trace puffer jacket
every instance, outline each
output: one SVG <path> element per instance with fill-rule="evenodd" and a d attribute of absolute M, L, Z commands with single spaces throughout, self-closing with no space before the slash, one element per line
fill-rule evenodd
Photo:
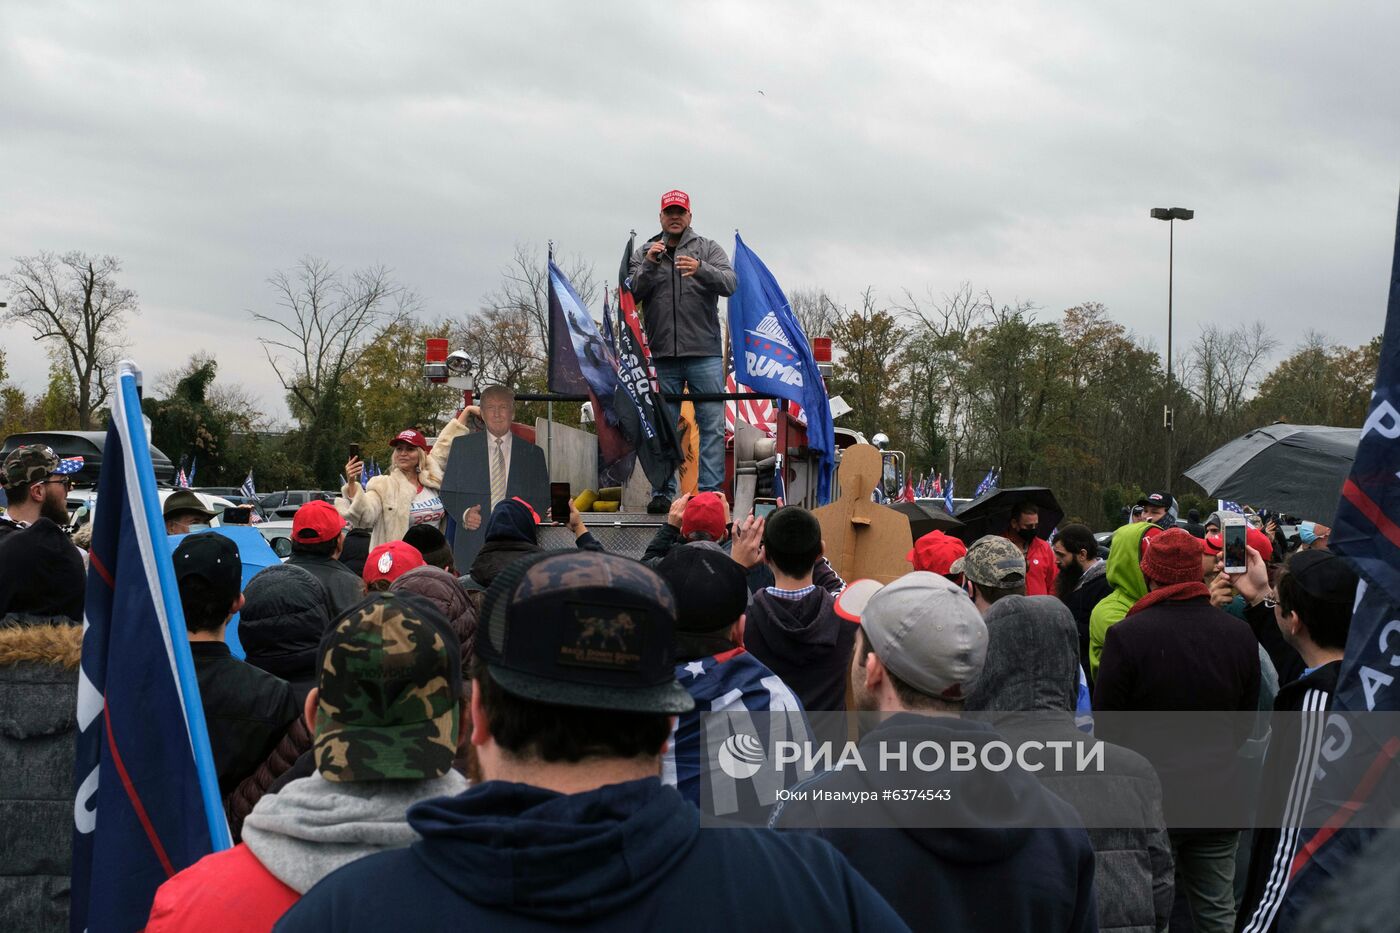
<path fill-rule="evenodd" d="M 229 794 L 224 802 L 232 836 L 235 842 L 240 841 L 242 824 L 261 798 L 272 790 L 280 778 L 291 770 L 301 757 L 313 749 L 314 739 L 303 717 L 298 717 L 291 722 L 286 733 L 264 762 Z"/>
<path fill-rule="evenodd" d="M 389 590 L 395 592 L 404 592 L 419 596 L 430 602 L 443 614 L 457 635 L 462 649 L 462 669 L 465 674 L 469 669 L 474 653 L 474 643 L 478 620 L 478 608 L 452 573 L 433 566 L 423 566 L 409 571 L 394 581 Z"/>
<path fill-rule="evenodd" d="M 67 617 L 12 615 L 0 619 L 0 763 L 0 838 L 0 930 L 67 931 L 68 927 L 73 811 L 73 773 L 75 757 L 77 678 L 82 639 L 82 627 Z"/>
<path fill-rule="evenodd" d="M 645 259 L 648 247 L 665 235 L 659 232 L 632 255 L 630 273 L 634 297 L 643 304 L 642 321 L 652 355 L 658 358 L 720 356 L 723 350 L 718 313 L 718 297 L 733 295 L 738 280 L 722 247 L 688 227 L 682 233 L 674 254 L 664 253 L 658 263 Z M 677 256 L 692 256 L 701 262 L 693 276 L 683 277 L 673 261 Z"/>
<path fill-rule="evenodd" d="M 1113 536 L 1105 572 L 1112 591 L 1095 605 L 1091 614 L 1089 654 L 1091 679 L 1097 680 L 1106 635 L 1109 627 L 1125 618 L 1136 602 L 1147 593 L 1147 584 L 1140 567 L 1142 538 L 1155 526 L 1145 522 L 1138 522 L 1118 528 Z"/>
<path fill-rule="evenodd" d="M 417 487 L 398 469 L 391 470 L 373 478 L 351 499 L 349 482 L 342 489 L 342 497 L 337 499 L 335 504 L 339 512 L 356 528 L 368 528 L 371 532 L 370 549 L 390 541 L 401 540 L 409 528 L 412 501 L 418 493 Z M 424 470 L 419 475 L 419 481 L 424 488 L 440 490 L 452 440 L 468 430 L 454 418 L 441 431 L 426 459 Z"/>
<path fill-rule="evenodd" d="M 240 617 L 239 635 L 249 663 L 288 682 L 292 688 L 295 701 L 300 705 L 317 681 L 317 646 L 330 623 L 329 598 L 319 581 L 304 569 L 290 565 L 273 565 L 262 570 L 252 577 L 244 591 L 246 601 Z"/>
<path fill-rule="evenodd" d="M 1174 888 L 1173 861 L 1162 810 L 1160 782 L 1151 764 L 1140 753 L 1106 742 L 1102 773 L 1057 772 L 1049 767 L 1035 773 L 1041 783 L 1074 808 L 1084 821 L 1096 859 L 1095 883 L 1098 929 L 1144 933 L 1166 929 L 1171 914 Z M 1076 729 L 1073 720 L 1079 675 L 1076 625 L 1069 610 L 1055 598 L 1011 596 L 997 601 L 987 613 L 988 646 L 983 671 L 965 705 L 966 711 L 995 713 L 987 718 L 1008 743 L 1067 741 L 1083 747 L 1095 740 Z"/>

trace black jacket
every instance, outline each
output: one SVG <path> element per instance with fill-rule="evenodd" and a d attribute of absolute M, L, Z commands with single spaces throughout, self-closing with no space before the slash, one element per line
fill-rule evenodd
<path fill-rule="evenodd" d="M 1253 606 L 1245 606 L 1244 618 L 1273 663 L 1278 675 L 1278 683 L 1285 685 L 1290 684 L 1303 676 L 1305 665 L 1297 651 L 1282 638 L 1273 610 L 1261 601 Z"/>
<path fill-rule="evenodd" d="M 262 763 L 284 735 L 289 725 L 300 714 L 289 683 L 234 657 L 224 642 L 195 641 L 190 644 L 221 795 L 225 796 Z"/>
<path fill-rule="evenodd" d="M 899 713 L 864 735 L 859 748 L 867 770 L 848 767 L 820 775 L 797 786 L 775 815 L 777 828 L 810 831 L 833 844 L 890 904 L 913 930 L 982 933 L 989 931 L 1096 931 L 1095 860 L 1089 839 L 1075 811 L 1022 769 L 924 772 L 879 767 L 881 745 L 911 749 L 926 741 L 948 748 L 953 741 L 968 741 L 979 747 L 1000 738 L 989 726 L 955 718 Z M 846 800 L 816 800 L 815 792 L 875 792 L 922 789 L 951 791 L 947 800 L 857 805 Z M 870 828 L 872 821 L 888 820 L 895 828 Z"/>
<path fill-rule="evenodd" d="M 1113 590 L 1106 573 L 1106 562 L 1101 562 L 1090 569 L 1081 578 L 1075 590 L 1063 599 L 1074 619 L 1078 632 L 1078 640 L 1080 665 L 1086 676 L 1090 676 L 1091 668 L 1089 654 L 1091 617 L 1093 609 Z"/>
<path fill-rule="evenodd" d="M 1261 677 L 1258 644 L 1246 623 L 1211 605 L 1207 596 L 1164 602 L 1134 612 L 1108 630 L 1094 693 L 1094 711 L 1213 711 L 1257 712 Z M 1155 767 L 1163 784 L 1163 807 L 1168 826 L 1185 827 L 1178 814 L 1193 809 L 1197 799 L 1214 800 L 1222 806 L 1244 806 L 1241 768 L 1238 753 L 1252 734 L 1255 716 L 1193 717 L 1190 724 L 1196 731 L 1189 749 L 1163 742 L 1160 736 L 1146 736 L 1123 717 L 1095 718 L 1097 736 L 1142 752 Z"/>
<path fill-rule="evenodd" d="M 834 608 L 834 595 L 818 586 L 799 601 L 778 597 L 764 590 L 755 593 L 748 605 L 743 646 L 791 688 L 807 711 L 842 711 L 846 709 L 846 687 L 857 625 L 838 616 Z"/>
<path fill-rule="evenodd" d="M 1251 933 L 1264 933 L 1278 929 L 1279 911 L 1287 892 L 1292 864 L 1306 831 L 1298 832 L 1323 743 L 1326 714 L 1331 708 L 1341 663 L 1335 660 L 1282 687 L 1274 701 L 1274 711 L 1286 714 L 1274 718 L 1264 768 L 1245 895 L 1237 915 L 1237 929 Z"/>
<path fill-rule="evenodd" d="M 284 563 L 288 566 L 296 566 L 311 574 L 324 587 L 328 601 L 329 618 L 333 620 L 365 597 L 365 586 L 360 576 L 339 559 L 326 556 L 294 552 Z"/>
<path fill-rule="evenodd" d="M 246 602 L 241 612 L 238 633 L 249 663 L 291 684 L 295 701 L 301 703 L 317 681 L 318 646 L 331 621 L 326 592 L 317 579 L 301 567 L 289 564 L 269 566 L 254 575 L 245 588 Z"/>

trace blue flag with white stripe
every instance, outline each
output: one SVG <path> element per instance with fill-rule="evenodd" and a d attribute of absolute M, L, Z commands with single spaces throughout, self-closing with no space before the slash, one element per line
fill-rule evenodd
<path fill-rule="evenodd" d="M 806 417 L 808 446 L 818 454 L 817 503 L 826 505 L 831 499 L 831 474 L 835 459 L 834 429 L 827 390 L 803 331 L 776 279 L 736 233 L 734 267 L 737 279 L 736 289 L 728 302 L 728 320 L 735 379 L 760 394 L 769 394 L 801 404 Z"/>
<path fill-rule="evenodd" d="M 243 484 L 240 488 L 240 493 L 245 497 L 251 499 L 256 498 L 256 494 L 253 473 L 250 469 Z M 342 488 L 344 483 L 342 479 Z"/>
<path fill-rule="evenodd" d="M 85 630 L 79 674 L 74 782 L 75 791 L 70 930 L 136 930 L 144 927 L 157 886 L 208 853 L 230 846 L 192 660 L 139 403 L 136 368 L 124 360 L 120 368 L 112 422 L 107 435 L 98 490 L 102 508 L 95 512 L 86 595 Z"/>
<path fill-rule="evenodd" d="M 954 482 L 951 476 L 948 480 L 944 495 L 945 511 L 950 515 L 955 513 L 954 494 Z"/>

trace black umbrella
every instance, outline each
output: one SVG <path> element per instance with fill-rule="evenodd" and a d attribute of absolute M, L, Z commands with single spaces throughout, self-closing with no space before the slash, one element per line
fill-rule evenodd
<path fill-rule="evenodd" d="M 928 502 L 914 502 L 900 501 L 888 503 L 888 507 L 902 513 L 908 517 L 912 535 L 912 540 L 916 541 L 931 531 L 940 530 L 955 536 L 962 523 L 959 519 L 947 512 L 941 500 Z"/>
<path fill-rule="evenodd" d="M 1250 432 L 1222 446 L 1186 470 L 1184 475 L 1202 487 L 1209 496 L 1264 508 L 1328 524 L 1332 523 L 1343 483 L 1352 470 L 1361 429 L 1310 425 L 1273 424 Z"/>
<path fill-rule="evenodd" d="M 969 545 L 987 534 L 1004 534 L 1016 508 L 1027 501 L 1036 506 L 1039 513 L 1038 536 L 1046 540 L 1063 519 L 1064 513 L 1051 490 L 1045 487 L 1016 487 L 990 491 L 966 504 L 956 512 L 956 517 L 964 524 L 955 531 L 956 535 Z"/>

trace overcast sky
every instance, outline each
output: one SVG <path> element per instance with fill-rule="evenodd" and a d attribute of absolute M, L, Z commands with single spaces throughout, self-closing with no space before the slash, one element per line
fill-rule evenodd
<path fill-rule="evenodd" d="M 1176 341 L 1187 343 L 1203 323 L 1266 320 L 1287 349 L 1313 328 L 1349 345 L 1381 332 L 1400 176 L 1400 3 L 1375 2 L 1171 3 L 1106 2 L 774 3 L 76 3 L 0 0 L 0 258 L 73 249 L 119 256 L 143 311 L 131 325 L 132 355 L 154 377 L 202 348 L 218 356 L 221 378 L 242 382 L 272 411 L 284 409 L 247 312 L 274 307 L 267 276 L 311 254 L 346 269 L 382 263 L 421 294 L 427 314 L 439 319 L 476 309 L 519 243 L 553 240 L 610 276 L 630 228 L 655 233 L 659 194 L 675 186 L 692 194 L 695 228 L 732 250 L 735 227 L 787 288 L 821 287 L 849 303 L 867 286 L 892 299 L 904 288 L 942 296 L 966 282 L 1004 302 L 1032 300 L 1049 316 L 1089 299 L 1161 347 L 1166 337 L 1167 226 L 1147 216 L 1153 206 L 1195 208 L 1175 239 Z M 20 328 L 0 329 L 12 377 L 32 392 L 43 387 L 47 364 Z"/>

